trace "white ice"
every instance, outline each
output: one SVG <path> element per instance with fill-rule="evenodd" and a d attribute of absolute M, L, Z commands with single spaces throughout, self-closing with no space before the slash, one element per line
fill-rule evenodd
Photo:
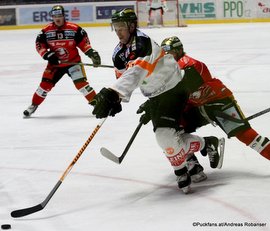
<path fill-rule="evenodd" d="M 137 108 L 145 99 L 137 89 L 128 104 L 123 104 L 123 111 L 115 117 L 108 118 L 47 205 L 42 211 L 20 218 L 15 219 L 10 216 L 11 211 L 36 205 L 44 200 L 72 161 L 100 121 L 91 116 L 91 108 L 81 94 L 76 89 L 67 75 L 62 79 L 30 119 L 23 119 L 22 112 L 30 105 L 32 96 L 40 81 L 43 70 L 46 64 L 35 51 L 35 39 L 40 29 L 0 31 L 1 62 L 0 67 L 0 103 L 1 107 L 0 124 L 0 224 L 8 223 L 12 225 L 12 230 L 25 231 L 84 231 L 88 230 L 103 231 L 191 231 L 270 230 L 270 162 L 235 139 L 226 139 L 224 164 L 221 170 L 211 169 L 207 158 L 197 155 L 208 177 L 207 181 L 192 185 L 193 193 L 185 196 L 177 187 L 172 168 L 156 143 L 150 123 L 142 128 L 121 165 L 117 165 L 101 156 L 99 149 L 105 146 L 117 155 L 121 154 L 138 123 L 139 117 L 136 113 Z M 193 57 L 205 62 L 214 75 L 218 77 L 232 90 L 246 116 L 250 115 L 269 107 L 270 89 L 270 23 L 265 23 L 243 24 L 191 25 L 186 28 L 141 29 L 159 43 L 166 37 L 175 35 L 180 37 L 188 54 Z M 118 40 L 108 26 L 101 28 L 86 28 L 94 48 L 98 50 L 102 58 L 102 63 L 111 65 L 112 51 Z M 98 91 L 105 86 L 109 86 L 115 79 L 113 69 L 86 67 L 88 77 L 92 86 Z M 270 137 L 269 113 L 250 121 L 252 125 L 261 135 Z M 196 134 L 203 135 L 225 136 L 221 129 L 209 125 L 200 129 Z M 237 223 L 243 227 L 227 226 L 213 227 L 208 224 Z M 267 225 L 263 227 L 246 226 L 258 223 Z M 91 63 L 89 59 L 82 54 L 83 62 Z"/>

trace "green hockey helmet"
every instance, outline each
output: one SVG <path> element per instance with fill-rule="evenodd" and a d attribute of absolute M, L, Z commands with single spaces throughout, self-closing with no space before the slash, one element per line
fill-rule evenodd
<path fill-rule="evenodd" d="M 53 6 L 50 12 L 50 15 L 53 16 L 57 16 L 62 15 L 60 16 L 65 16 L 65 11 L 63 6 L 61 5 L 57 5 Z"/>
<path fill-rule="evenodd" d="M 137 26 L 137 16 L 133 9 L 129 8 L 124 8 L 126 9 L 123 9 L 114 13 L 112 16 L 111 21 L 112 23 L 121 22 L 125 22 L 129 25 L 131 23 L 135 23 Z"/>
<path fill-rule="evenodd" d="M 183 45 L 179 38 L 175 36 L 174 36 L 167 38 L 162 41 L 161 46 L 166 52 L 173 51 L 178 53 L 179 50 L 183 48 Z"/>

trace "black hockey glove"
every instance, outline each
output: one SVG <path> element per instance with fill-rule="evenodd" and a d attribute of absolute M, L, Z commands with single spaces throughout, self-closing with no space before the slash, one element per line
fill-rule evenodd
<path fill-rule="evenodd" d="M 145 112 L 143 113 L 145 114 L 141 115 L 140 120 L 140 122 L 144 124 L 144 125 L 148 123 L 151 119 L 150 104 L 150 100 L 147 100 L 146 102 L 141 105 L 140 106 L 136 113 L 139 114 Z"/>
<path fill-rule="evenodd" d="M 45 54 L 43 57 L 43 59 L 48 61 L 49 63 L 53 65 L 57 65 L 59 64 L 59 60 L 55 53 L 55 52 L 50 51 L 46 53 Z"/>
<path fill-rule="evenodd" d="M 108 116 L 114 116 L 122 110 L 121 103 L 118 94 L 113 90 L 107 88 L 103 88 L 94 98 L 90 103 L 90 104 L 94 106 L 94 109 L 92 113 L 97 117 L 95 118 L 104 118 Z"/>
<path fill-rule="evenodd" d="M 93 63 L 94 67 L 98 67 L 101 63 L 101 59 L 97 51 L 91 48 L 91 49 L 86 52 L 85 54 L 90 58 L 91 58 L 91 59 Z"/>

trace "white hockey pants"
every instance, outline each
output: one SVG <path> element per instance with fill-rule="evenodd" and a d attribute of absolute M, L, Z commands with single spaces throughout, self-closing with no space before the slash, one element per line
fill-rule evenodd
<path fill-rule="evenodd" d="M 160 127 L 162 128 L 157 128 L 155 132 L 156 136 L 156 139 L 159 145 L 175 170 L 178 170 L 183 168 L 186 164 L 186 159 L 188 154 L 193 153 L 199 151 L 204 148 L 205 143 L 204 139 L 198 136 L 189 134 L 188 133 L 184 133 L 181 131 L 176 131 L 175 129 L 166 127 Z"/>

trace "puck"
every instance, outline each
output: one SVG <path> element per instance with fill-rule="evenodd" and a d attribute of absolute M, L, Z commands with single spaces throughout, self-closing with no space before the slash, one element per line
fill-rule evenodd
<path fill-rule="evenodd" d="M 11 229 L 11 225 L 9 224 L 3 224 L 2 226 L 1 224 L 1 229 Z"/>

